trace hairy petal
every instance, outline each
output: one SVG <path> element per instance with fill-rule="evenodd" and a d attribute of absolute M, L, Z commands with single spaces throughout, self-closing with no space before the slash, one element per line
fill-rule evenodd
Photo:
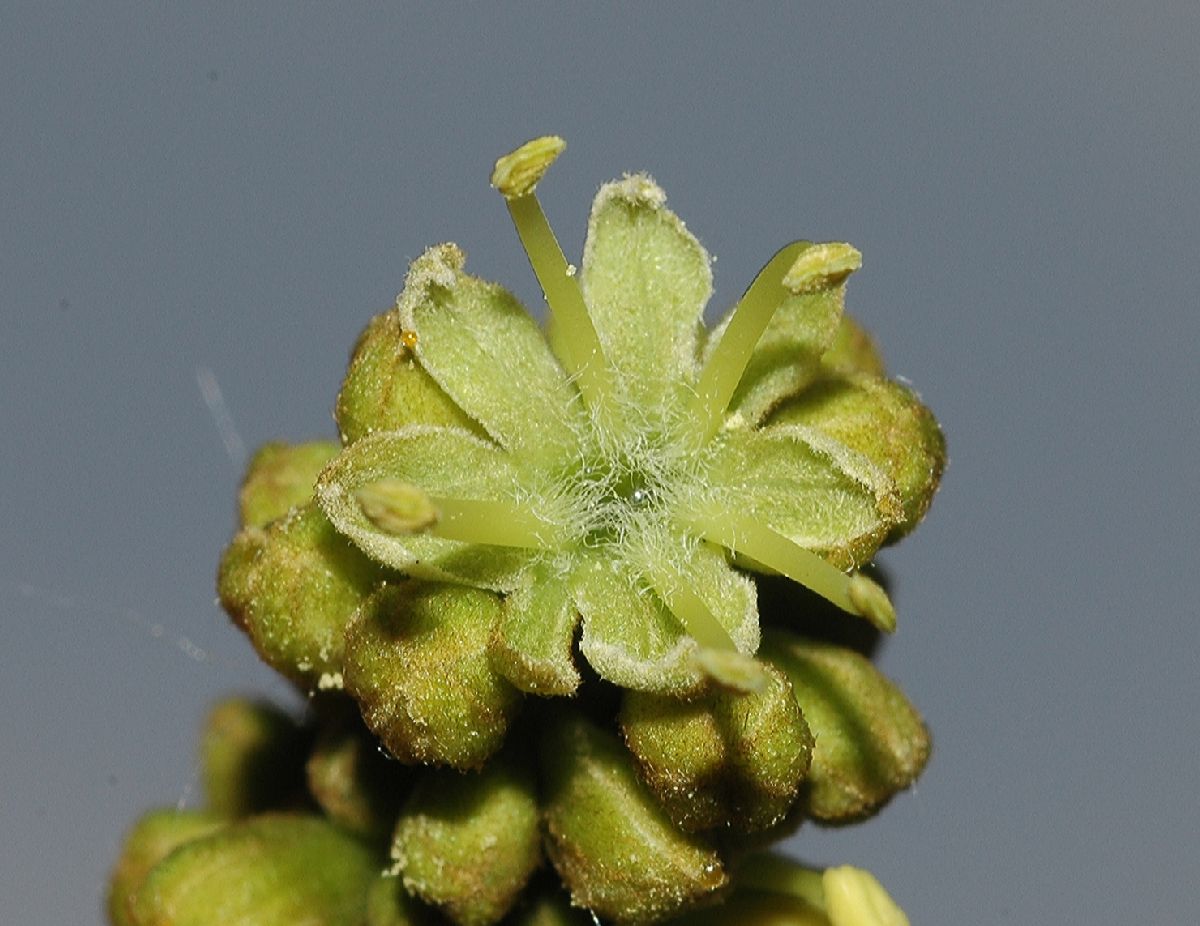
<path fill-rule="evenodd" d="M 659 407 L 665 397 L 676 397 L 682 385 L 689 385 L 695 377 L 697 342 L 701 332 L 702 312 L 712 291 L 709 255 L 677 216 L 665 207 L 665 194 L 647 175 L 637 174 L 602 186 L 593 204 L 583 258 L 582 283 L 584 297 L 608 359 L 615 370 L 628 399 L 639 406 Z"/>
<path fill-rule="evenodd" d="M 515 298 L 503 288 L 463 273 L 465 255 L 453 244 L 433 247 L 414 262 L 397 303 L 401 324 L 416 337 L 412 350 L 419 362 L 451 399 L 503 446 L 510 449 L 523 448 L 535 456 L 546 453 L 569 438 L 568 422 L 579 397 L 554 357 L 539 326 Z"/>
<path fill-rule="evenodd" d="M 672 613 L 665 602 L 675 589 L 664 585 L 688 588 L 706 608 L 741 654 L 752 654 L 758 646 L 758 617 L 754 584 L 728 565 L 722 550 L 675 533 L 661 539 L 652 546 L 648 544 L 637 554 L 643 562 L 654 560 L 640 570 L 631 563 L 596 557 L 573 577 L 574 600 L 583 617 L 582 652 L 594 669 L 603 677 L 623 687 L 647 691 L 684 694 L 698 691 L 705 683 L 707 675 L 696 660 L 701 647 L 687 629 L 681 616 Z"/>
<path fill-rule="evenodd" d="M 748 515 L 803 547 L 821 555 L 842 569 L 862 564 L 870 558 L 899 517 L 899 503 L 889 477 L 864 456 L 811 429 L 780 425 L 756 431 L 727 430 L 719 437 L 708 471 L 708 492 L 681 500 L 679 518 L 686 523 L 700 511 L 707 519 L 726 511 Z"/>
<path fill-rule="evenodd" d="M 521 549 L 469 543 L 423 534 L 399 535 L 383 530 L 367 516 L 355 497 L 358 489 L 385 480 L 397 480 L 415 485 L 431 496 L 525 503 L 517 472 L 509 456 L 493 445 L 458 429 L 418 425 L 365 437 L 350 446 L 324 471 L 317 485 L 318 500 L 334 526 L 371 557 L 415 577 L 460 581 L 489 588 L 509 588 L 529 555 Z"/>

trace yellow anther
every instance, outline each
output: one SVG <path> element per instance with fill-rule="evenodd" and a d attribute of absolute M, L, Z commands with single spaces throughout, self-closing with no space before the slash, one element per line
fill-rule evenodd
<path fill-rule="evenodd" d="M 395 479 L 384 479 L 361 487 L 355 493 L 355 497 L 364 515 L 378 528 L 388 533 L 399 535 L 411 534 L 427 530 L 437 523 L 440 515 L 431 498 L 420 487 Z"/>
<path fill-rule="evenodd" d="M 896 616 L 894 608 L 885 591 L 880 585 L 861 573 L 857 573 L 850 577 L 847 590 L 849 599 L 859 614 L 880 630 L 891 633 L 896 629 Z"/>
<path fill-rule="evenodd" d="M 783 278 L 783 286 L 794 294 L 815 293 L 839 284 L 862 265 L 862 254 L 850 244 L 842 242 L 815 244 L 802 251 Z"/>
<path fill-rule="evenodd" d="M 527 142 L 496 161 L 490 182 L 507 200 L 516 199 L 532 193 L 537 183 L 565 148 L 566 142 L 559 136 L 543 136 Z"/>
<path fill-rule="evenodd" d="M 415 331 L 407 329 L 401 329 L 399 337 L 403 346 L 410 350 L 414 349 L 418 342 L 418 336 Z"/>

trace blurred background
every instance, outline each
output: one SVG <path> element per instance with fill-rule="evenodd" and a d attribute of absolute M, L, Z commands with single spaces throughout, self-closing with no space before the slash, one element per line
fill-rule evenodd
<path fill-rule="evenodd" d="M 571 146 L 540 191 L 567 253 L 579 254 L 590 197 L 599 183 L 628 170 L 650 170 L 717 261 L 714 312 L 726 308 L 779 245 L 796 237 L 851 240 L 866 256 L 849 289 L 849 308 L 876 333 L 893 372 L 913 382 L 945 426 L 952 463 L 925 525 L 884 556 L 902 623 L 881 658 L 933 727 L 936 753 L 924 778 L 864 828 L 800 831 L 788 850 L 815 863 L 852 862 L 874 870 L 919 926 L 946 923 L 1196 923 L 1200 845 L 1200 622 L 1196 621 L 1198 305 L 1200 230 L 1200 7 L 1193 3 L 763 4 L 556 5 L 76 4 L 9 2 L 0 15 L 0 776 L 0 916 L 5 922 L 98 924 L 105 877 L 123 832 L 146 807 L 196 801 L 194 741 L 206 705 L 234 690 L 291 699 L 213 604 L 215 560 L 233 528 L 235 490 L 247 452 L 267 439 L 333 436 L 330 412 L 351 343 L 369 316 L 392 302 L 409 261 L 428 244 L 454 239 L 469 252 L 469 268 L 539 305 L 540 295 L 488 175 L 493 158 L 535 134 L 562 133 Z"/>

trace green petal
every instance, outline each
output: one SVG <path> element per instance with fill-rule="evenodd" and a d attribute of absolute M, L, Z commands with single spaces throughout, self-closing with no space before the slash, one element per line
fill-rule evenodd
<path fill-rule="evenodd" d="M 803 798 L 808 814 L 821 821 L 843 822 L 869 815 L 888 801 L 896 792 L 911 785 L 926 764 L 930 751 L 930 736 L 920 716 L 902 692 L 859 653 L 837 645 L 810 640 L 782 631 L 771 631 L 764 640 L 762 657 L 782 669 L 788 676 L 816 742 Z"/>
<path fill-rule="evenodd" d="M 487 926 L 500 920 L 513 905 L 541 861 L 541 836 L 535 769 L 524 755 L 519 762 L 504 753 L 477 774 L 465 775 L 445 770 L 429 770 L 414 789 L 398 821 L 391 852 L 406 888 L 413 894 L 442 909 L 453 922 L 462 926 Z"/>
<path fill-rule="evenodd" d="M 318 499 L 333 525 L 368 555 L 411 576 L 462 582 L 495 589 L 511 587 L 528 556 L 524 550 L 445 539 L 426 534 L 395 535 L 380 528 L 364 512 L 354 496 L 358 489 L 386 479 L 412 483 L 430 495 L 462 499 L 520 501 L 520 479 L 508 455 L 491 444 L 458 429 L 419 425 L 368 436 L 348 447 L 323 473 L 317 487 Z"/>
<path fill-rule="evenodd" d="M 432 424 L 458 427 L 483 436 L 484 432 L 443 390 L 417 362 L 413 351 L 404 341 L 413 336 L 404 330 L 398 310 L 394 309 L 373 317 L 355 345 L 344 382 L 337 398 L 334 416 L 344 443 L 348 444 L 377 431 L 391 431 L 410 424 Z"/>
<path fill-rule="evenodd" d="M 729 418 L 739 426 L 752 426 L 758 423 L 774 406 L 812 381 L 820 373 L 822 357 L 835 341 L 843 311 L 845 281 L 814 292 L 787 295 L 776 310 L 753 352 L 729 406 Z M 726 319 L 709 340 L 710 345 L 718 345 Z"/>
<path fill-rule="evenodd" d="M 518 586 L 506 596 L 500 619 L 491 642 L 491 654 L 494 665 L 517 687 L 527 692 L 546 696 L 572 694 L 580 684 L 581 678 L 573 657 L 573 640 L 580 617 L 559 563 L 547 560 L 537 563 L 524 573 Z"/>
<path fill-rule="evenodd" d="M 345 680 L 346 690 L 358 701 L 365 722 L 393 755 L 408 763 L 440 764 L 462 769 L 477 769 L 500 747 L 509 724 L 520 707 L 520 694 L 491 667 L 487 647 L 500 613 L 500 600 L 495 594 L 466 587 L 424 582 L 403 582 L 382 588 L 355 615 L 346 631 Z"/>
<path fill-rule="evenodd" d="M 578 394 L 555 359 L 538 324 L 512 295 L 499 286 L 462 273 L 466 256 L 453 244 L 432 248 L 414 262 L 397 304 L 402 325 L 416 335 L 413 351 L 421 365 L 461 409 L 478 421 L 495 440 L 508 449 L 524 448 L 532 456 L 543 457 L 569 440 L 572 416 L 578 413 Z"/>
<path fill-rule="evenodd" d="M 580 649 L 600 676 L 622 687 L 654 692 L 682 694 L 697 692 L 706 682 L 708 675 L 696 660 L 701 648 L 652 587 L 650 579 L 631 562 L 596 557 L 580 569 L 572 579 L 574 600 L 584 620 Z M 723 552 L 718 548 L 678 535 L 665 537 L 638 553 L 657 575 L 654 581 L 664 584 L 669 581 L 691 589 L 728 635 L 739 653 L 752 654 L 757 650 L 759 635 L 755 588 L 750 580 L 729 566 Z"/>
<path fill-rule="evenodd" d="M 132 904 L 135 923 L 180 926 L 210 926 L 217 923 L 244 926 L 341 926 L 364 921 L 368 889 L 377 873 L 378 863 L 361 843 L 321 819 L 306 816 L 268 815 L 236 824 L 181 846 L 151 871 Z"/>
<path fill-rule="evenodd" d="M 308 504 L 271 523 L 266 529 L 246 528 L 237 535 L 223 554 L 218 575 L 218 593 L 222 606 L 249 637 L 265 663 L 308 688 L 337 686 L 340 682 L 343 630 L 352 613 L 387 574 L 338 533 L 315 504 Z"/>
<path fill-rule="evenodd" d="M 584 253 L 581 284 L 588 309 L 604 347 L 604 351 L 630 401 L 640 408 L 659 409 L 665 397 L 674 397 L 695 379 L 697 343 L 701 330 L 703 310 L 712 290 L 709 255 L 676 215 L 665 207 L 665 194 L 647 175 L 637 174 L 602 186 L 593 203 Z"/>
<path fill-rule="evenodd" d="M 706 516 L 718 517 L 722 510 L 748 515 L 844 570 L 868 561 L 899 516 L 899 503 L 889 477 L 865 457 L 814 430 L 792 425 L 778 425 L 755 431 L 729 430 L 718 436 L 708 471 L 710 492 L 706 498 L 688 500 L 685 504 L 703 508 Z"/>
<path fill-rule="evenodd" d="M 909 532 L 923 517 L 938 486 L 946 461 L 944 438 L 935 418 L 912 390 L 898 383 L 866 376 L 844 376 L 821 379 L 779 408 L 769 419 L 769 424 L 792 424 L 810 427 L 866 456 L 890 477 L 898 490 L 904 515 L 892 531 L 889 539 L 894 540 Z"/>

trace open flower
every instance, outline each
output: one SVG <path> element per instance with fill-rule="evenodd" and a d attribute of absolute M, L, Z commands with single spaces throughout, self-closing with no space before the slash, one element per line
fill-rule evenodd
<path fill-rule="evenodd" d="M 632 175 L 602 186 L 593 204 L 581 268 L 568 264 L 534 196 L 534 186 L 565 146 L 559 138 L 533 140 L 497 162 L 492 184 L 502 193 L 548 303 L 546 334 L 507 290 L 464 273 L 464 253 L 452 243 L 433 247 L 413 263 L 390 321 L 390 351 L 405 361 L 381 399 L 378 378 L 363 360 L 364 387 L 356 386 L 354 363 L 337 410 L 346 448 L 323 470 L 316 498 L 334 528 L 375 561 L 413 578 L 474 587 L 499 596 L 499 614 L 488 646 L 490 663 L 518 688 L 542 694 L 569 694 L 581 683 L 573 641 L 598 675 L 625 688 L 685 695 L 710 680 L 752 688 L 760 625 L 750 570 L 782 574 L 886 630 L 894 627 L 894 612 L 882 588 L 857 571 L 885 541 L 908 531 L 923 514 L 942 470 L 942 445 L 936 423 L 911 392 L 872 373 L 873 359 L 842 310 L 845 279 L 860 266 L 860 253 L 848 244 L 795 242 L 776 253 L 716 331 L 708 332 L 701 317 L 711 291 L 710 255 L 665 204 L 665 194 L 647 175 Z M 388 412 L 372 421 L 360 410 L 360 390 Z"/>

